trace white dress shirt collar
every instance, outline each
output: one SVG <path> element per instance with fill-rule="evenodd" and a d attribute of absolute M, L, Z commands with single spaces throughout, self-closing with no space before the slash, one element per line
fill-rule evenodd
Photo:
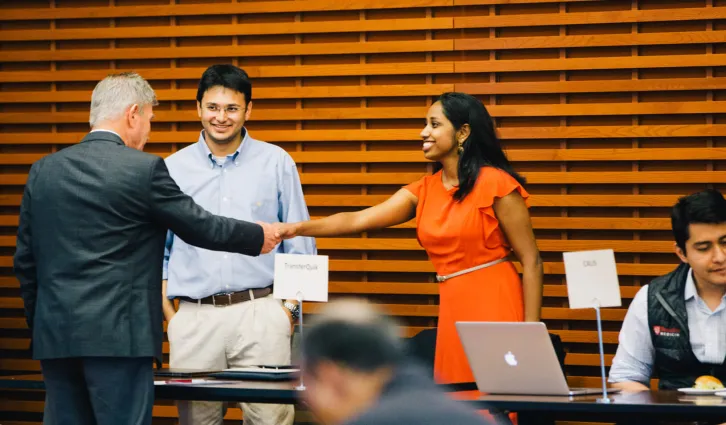
<path fill-rule="evenodd" d="M 121 136 L 117 133 L 114 131 L 106 129 L 94 129 L 90 131 L 90 133 L 103 131 L 104 132 L 108 132 L 113 134 L 121 138 Z"/>

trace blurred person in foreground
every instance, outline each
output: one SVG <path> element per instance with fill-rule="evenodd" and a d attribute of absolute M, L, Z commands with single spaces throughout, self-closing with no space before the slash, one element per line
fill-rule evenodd
<path fill-rule="evenodd" d="M 32 343 L 33 359 L 40 359 L 46 390 L 44 423 L 56 425 L 115 424 L 124 425 L 151 424 L 154 398 L 153 359 L 162 364 L 162 330 L 161 269 L 166 232 L 170 229 L 188 243 L 209 249 L 236 252 L 254 256 L 271 251 L 280 241 L 279 231 L 270 224 L 256 224 L 212 215 L 183 193 L 171 177 L 162 157 L 141 152 L 149 137 L 156 96 L 149 83 L 135 72 L 108 76 L 97 84 L 91 96 L 90 121 L 91 131 L 80 143 L 43 158 L 31 166 L 21 205 L 14 270 L 19 282 Z"/>
<path fill-rule="evenodd" d="M 405 357 L 405 345 L 398 333 L 398 328 L 394 322 L 371 305 L 362 301 L 342 300 L 329 303 L 312 322 L 310 330 L 306 330 L 303 346 L 303 364 L 304 382 L 307 388 L 302 397 L 320 421 L 326 425 L 448 424 L 467 425 L 487 425 L 488 421 L 463 403 L 452 399 L 444 392 L 438 389 L 431 378 L 426 377 L 418 367 Z"/>

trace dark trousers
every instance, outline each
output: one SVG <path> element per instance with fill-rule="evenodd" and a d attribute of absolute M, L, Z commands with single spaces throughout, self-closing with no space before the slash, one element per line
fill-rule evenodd
<path fill-rule="evenodd" d="M 150 425 L 152 421 L 152 411 L 154 399 L 153 366 L 153 357 L 135 358 L 106 357 L 85 357 L 60 359 L 40 360 L 46 388 L 46 398 L 43 425 Z"/>

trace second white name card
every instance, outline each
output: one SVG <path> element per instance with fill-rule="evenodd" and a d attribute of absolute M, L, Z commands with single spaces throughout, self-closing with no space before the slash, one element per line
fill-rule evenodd
<path fill-rule="evenodd" d="M 299 293 L 304 301 L 315 301 L 328 302 L 328 289 L 329 265 L 328 256 L 320 255 L 275 254 L 273 297 L 277 299 L 298 299 Z"/>

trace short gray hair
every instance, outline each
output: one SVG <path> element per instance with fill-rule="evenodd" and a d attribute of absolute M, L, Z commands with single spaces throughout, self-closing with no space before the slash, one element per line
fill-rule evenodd
<path fill-rule="evenodd" d="M 118 118 L 132 105 L 137 104 L 143 114 L 143 106 L 150 105 L 154 106 L 158 104 L 155 92 L 147 81 L 134 71 L 109 75 L 98 83 L 92 92 L 89 123 L 92 128 L 97 124 L 101 122 Z"/>

